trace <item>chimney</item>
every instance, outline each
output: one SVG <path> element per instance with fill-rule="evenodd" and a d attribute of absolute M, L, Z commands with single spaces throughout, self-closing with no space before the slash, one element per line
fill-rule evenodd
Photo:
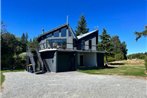
<path fill-rule="evenodd" d="M 42 30 L 42 34 L 44 34 L 44 27 Z"/>
<path fill-rule="evenodd" d="M 66 19 L 66 23 L 68 26 L 68 15 Z"/>

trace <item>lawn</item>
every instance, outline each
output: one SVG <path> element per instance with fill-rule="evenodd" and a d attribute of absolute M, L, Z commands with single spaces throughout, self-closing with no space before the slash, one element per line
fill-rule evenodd
<path fill-rule="evenodd" d="M 128 65 L 124 64 L 126 65 L 121 65 L 118 67 L 110 67 L 101 69 L 95 68 L 80 68 L 79 71 L 82 72 L 92 74 L 97 74 L 112 75 L 123 75 L 136 76 L 140 76 L 144 77 L 147 76 L 145 73 L 145 66 L 143 65 Z"/>

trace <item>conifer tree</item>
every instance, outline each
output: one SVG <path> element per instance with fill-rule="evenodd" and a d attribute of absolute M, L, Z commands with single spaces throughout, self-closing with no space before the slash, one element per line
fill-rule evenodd
<path fill-rule="evenodd" d="M 145 26 L 145 30 L 141 32 L 135 32 L 136 36 L 136 41 L 142 37 L 142 36 L 147 37 L 147 26 Z"/>
<path fill-rule="evenodd" d="M 26 35 L 23 33 L 21 37 L 22 50 L 22 52 L 26 52 L 26 45 L 27 47 L 26 40 Z"/>
<path fill-rule="evenodd" d="M 89 30 L 87 27 L 87 23 L 85 18 L 86 17 L 82 15 L 80 18 L 79 22 L 78 20 L 78 25 L 75 31 L 77 36 L 81 34 L 87 33 Z"/>
<path fill-rule="evenodd" d="M 107 58 L 108 52 L 109 54 L 112 50 L 112 45 L 110 39 L 111 41 L 111 38 L 109 34 L 108 35 L 106 29 L 103 29 L 102 35 L 100 35 L 101 42 L 101 46 L 106 53 L 105 52 L 106 62 L 108 62 Z"/>

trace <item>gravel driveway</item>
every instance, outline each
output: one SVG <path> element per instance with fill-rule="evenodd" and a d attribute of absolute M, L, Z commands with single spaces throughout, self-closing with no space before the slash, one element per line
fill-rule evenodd
<path fill-rule="evenodd" d="M 26 72 L 9 72 L 3 74 L 7 77 L 3 85 L 4 89 L 2 91 L 2 98 L 147 98 L 147 93 L 146 86 L 147 84 L 145 79 L 140 79 L 128 78 L 123 76 L 119 76 L 99 75 L 91 75 L 83 73 L 77 72 L 73 72 L 53 73 L 49 73 L 38 75 L 33 74 Z"/>

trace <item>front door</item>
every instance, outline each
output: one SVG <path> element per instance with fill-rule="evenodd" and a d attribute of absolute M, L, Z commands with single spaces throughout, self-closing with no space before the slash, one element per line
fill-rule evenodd
<path fill-rule="evenodd" d="M 83 55 L 80 55 L 80 66 L 83 66 Z"/>

